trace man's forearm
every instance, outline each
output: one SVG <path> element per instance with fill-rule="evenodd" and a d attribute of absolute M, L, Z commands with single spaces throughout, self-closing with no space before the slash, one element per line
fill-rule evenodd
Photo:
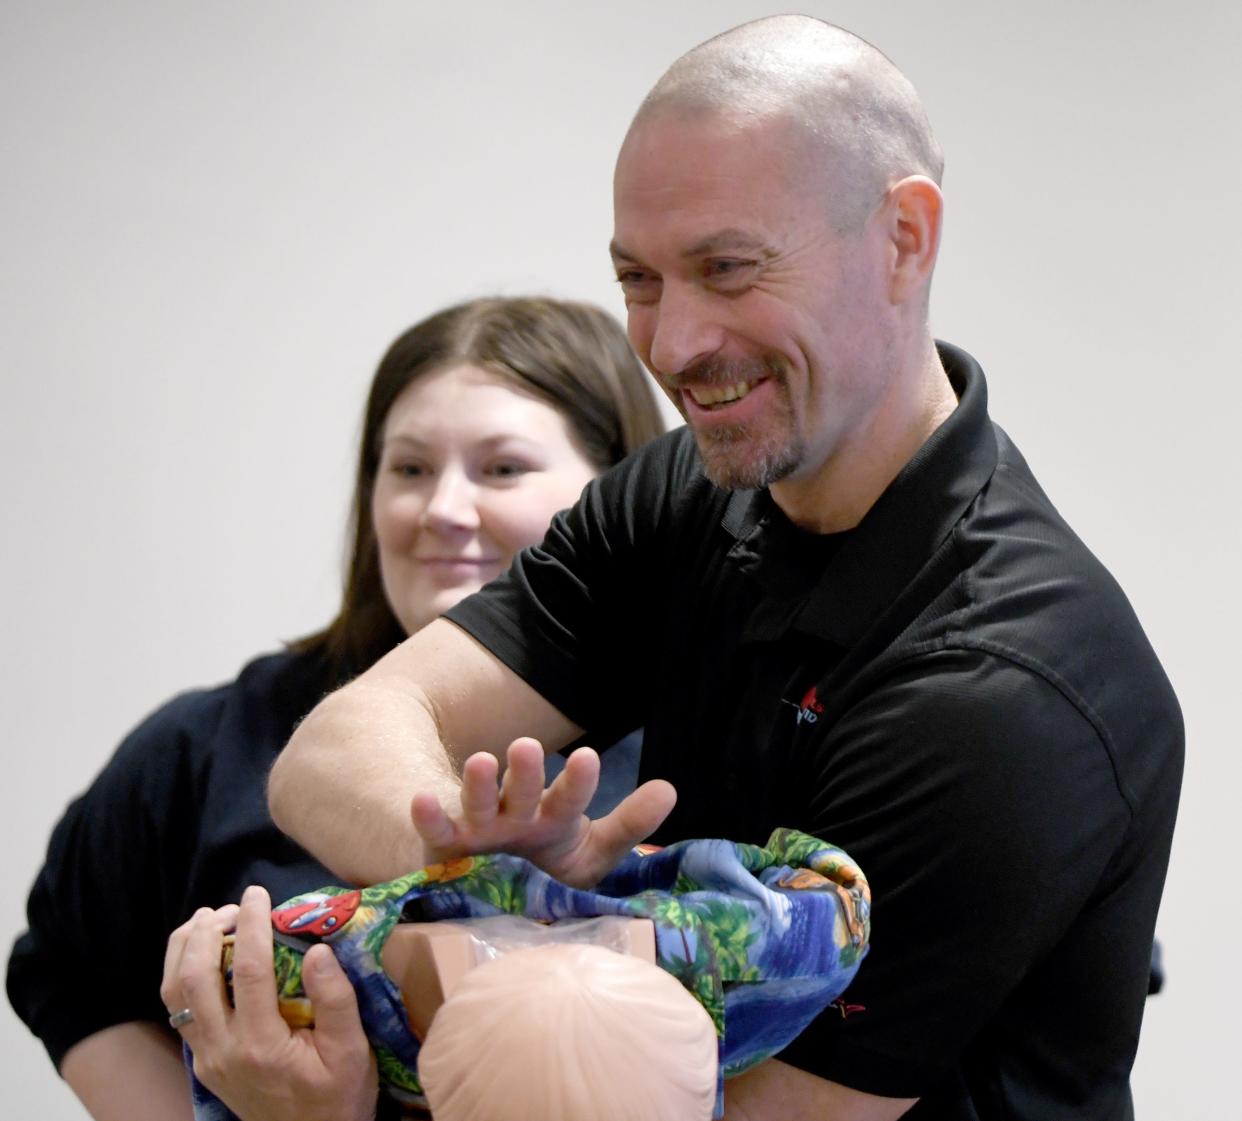
<path fill-rule="evenodd" d="M 320 703 L 297 730 L 272 770 L 268 793 L 274 821 L 342 879 L 355 883 L 375 883 L 401 876 L 427 863 L 410 813 L 415 793 L 432 794 L 450 814 L 459 810 L 457 768 L 474 752 L 501 754 L 517 736 L 532 736 L 548 749 L 557 750 L 582 732 L 474 639 L 448 621 L 436 619 L 383 658 L 354 681 Z"/>
<path fill-rule="evenodd" d="M 361 679 L 323 700 L 298 728 L 270 774 L 268 794 L 274 822 L 337 875 L 349 883 L 368 884 L 395 878 L 423 865 L 422 848 L 410 816 L 410 800 L 418 791 L 433 794 L 448 806 L 457 798 L 458 780 L 429 708 L 415 696 Z"/>

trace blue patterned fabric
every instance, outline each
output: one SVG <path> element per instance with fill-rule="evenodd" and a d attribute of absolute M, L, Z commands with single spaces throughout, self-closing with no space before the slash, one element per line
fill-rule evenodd
<path fill-rule="evenodd" d="M 521 857 L 504 854 L 467 857 L 423 869 L 389 883 L 359 890 L 330 887 L 295 897 L 273 911 L 275 965 L 282 1015 L 295 1027 L 314 1023 L 301 983 L 301 958 L 308 947 L 322 940 L 331 946 L 357 992 L 364 1029 L 377 1056 L 383 1092 L 408 1107 L 424 1105 L 417 1077 L 418 1041 L 411 1030 L 398 990 L 380 965 L 380 953 L 398 922 L 421 922 L 512 914 L 543 921 L 611 915 L 651 919 L 654 924 L 657 964 L 675 976 L 711 1015 L 720 1041 L 720 1086 L 715 1117 L 723 1113 L 723 1081 L 779 1052 L 846 989 L 869 947 L 870 895 L 864 875 L 843 851 L 798 831 L 779 829 L 763 847 L 720 840 L 686 840 L 659 850 L 640 845 L 593 890 L 575 889 L 557 881 Z M 230 1121 L 233 1116 L 200 1085 L 195 1085 L 196 1121 Z"/>

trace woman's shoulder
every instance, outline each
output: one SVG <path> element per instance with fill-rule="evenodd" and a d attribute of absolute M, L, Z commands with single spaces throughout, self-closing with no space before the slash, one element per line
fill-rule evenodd
<path fill-rule="evenodd" d="M 180 692 L 143 718 L 122 741 L 114 761 L 123 767 L 149 758 L 157 760 L 165 767 L 179 756 L 182 762 L 192 762 L 195 755 L 218 753 L 220 738 L 244 740 L 287 737 L 293 727 L 330 689 L 330 675 L 326 662 L 318 653 L 284 650 L 262 654 L 246 663 L 233 679 L 208 687 L 197 687 Z"/>
<path fill-rule="evenodd" d="M 298 709 L 294 719 L 299 720 L 327 693 L 337 685 L 329 658 L 321 648 L 303 649 L 291 647 L 279 651 L 266 653 L 247 662 L 234 681 L 222 687 L 240 701 Z"/>

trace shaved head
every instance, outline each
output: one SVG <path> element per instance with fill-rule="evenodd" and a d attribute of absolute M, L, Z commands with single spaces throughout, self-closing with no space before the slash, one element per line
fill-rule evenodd
<path fill-rule="evenodd" d="M 675 61 L 644 100 L 631 127 L 631 132 L 651 118 L 668 114 L 711 114 L 740 124 L 789 123 L 810 140 L 805 154 L 811 169 L 827 176 L 834 222 L 842 230 L 859 226 L 894 183 L 916 174 L 940 183 L 944 161 L 918 96 L 910 82 L 883 53 L 855 35 L 823 21 L 802 15 L 783 15 L 756 20 L 714 37 Z"/>
<path fill-rule="evenodd" d="M 816 533 L 851 527 L 956 401 L 935 351 L 928 323 L 928 298 L 942 227 L 941 156 L 912 85 L 882 53 L 849 32 L 806 16 L 779 16 L 743 25 L 698 46 L 673 64 L 644 101 L 621 147 L 614 178 L 613 264 L 626 299 L 630 341 L 694 432 L 706 475 L 717 485 L 731 489 L 766 487 L 793 522 Z"/>

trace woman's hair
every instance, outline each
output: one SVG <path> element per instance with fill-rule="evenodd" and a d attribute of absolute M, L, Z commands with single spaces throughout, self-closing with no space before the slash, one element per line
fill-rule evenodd
<path fill-rule="evenodd" d="M 718 1038 L 710 1016 L 680 982 L 654 964 L 597 945 L 555 944 L 513 951 L 483 964 L 465 974 L 435 1015 L 418 1056 L 418 1076 L 435 1118 L 449 1121 L 707 1121 L 712 1115 L 717 1093 Z"/>
<path fill-rule="evenodd" d="M 588 304 L 536 297 L 480 299 L 447 308 L 414 325 L 392 343 L 375 373 L 365 408 L 349 528 L 351 546 L 340 613 L 327 628 L 290 644 L 294 650 L 325 654 L 338 678 L 362 671 L 406 637 L 383 592 L 377 542 L 371 518 L 371 499 L 381 457 L 384 424 L 395 401 L 411 383 L 430 373 L 465 364 L 485 369 L 553 407 L 566 419 L 573 439 L 591 464 L 603 471 L 665 430 L 649 381 L 615 318 Z"/>

